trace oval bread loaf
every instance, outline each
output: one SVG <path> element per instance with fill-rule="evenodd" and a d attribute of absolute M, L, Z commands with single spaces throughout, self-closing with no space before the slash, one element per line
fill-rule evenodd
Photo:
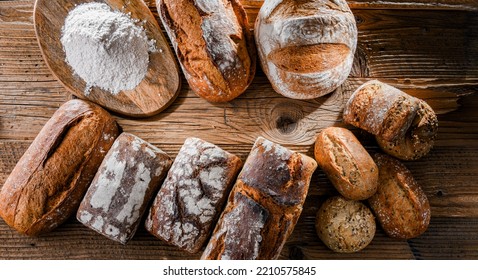
<path fill-rule="evenodd" d="M 218 221 L 207 246 L 202 255 L 202 259 L 242 260 L 247 259 L 277 259 L 285 243 L 292 232 L 300 216 L 308 191 L 312 175 L 318 165 L 312 158 L 288 149 L 263 138 L 258 137 L 230 194 L 226 205 Z"/>
<path fill-rule="evenodd" d="M 415 238 L 425 232 L 429 224 L 431 215 L 429 202 L 425 194 L 413 177 L 410 171 L 398 160 L 386 155 L 381 154 L 377 154 L 373 157 L 379 169 L 379 178 L 378 189 L 375 195 L 371 197 L 368 201 L 377 218 L 385 232 L 391 237 L 403 239 Z"/>
<path fill-rule="evenodd" d="M 156 2 L 160 18 L 168 34 L 188 83 L 196 94 L 210 102 L 226 102 L 235 98 L 244 92 L 252 81 L 254 77 L 256 65 L 256 50 L 252 34 L 249 30 L 247 16 L 242 6 L 238 0 L 157 0 Z"/>
<path fill-rule="evenodd" d="M 348 200 L 340 196 L 336 196 L 328 199 L 321 206 L 316 217 L 316 230 L 319 237 L 327 247 L 336 252 L 345 253 L 351 253 L 359 251 L 363 249 L 373 240 L 376 230 L 375 218 L 369 208 L 359 201 Z"/>
<path fill-rule="evenodd" d="M 402 91 L 394 87 L 376 80 L 372 80 L 359 87 L 353 94 L 345 106 L 343 117 L 345 122 L 365 130 L 375 136 L 380 147 L 383 151 L 400 159 L 407 160 L 415 160 L 427 154 L 433 147 L 438 129 L 438 120 L 432 108 L 424 101 L 409 95 Z"/>
<path fill-rule="evenodd" d="M 378 169 L 372 158 L 352 132 L 344 128 L 334 127 L 329 127 L 320 132 L 317 137 L 315 144 L 315 158 L 322 169 L 338 191 L 346 198 L 353 200 L 363 200 L 369 198 L 377 191 Z"/>
<path fill-rule="evenodd" d="M 255 23 L 255 35 L 260 61 L 263 69 L 275 91 L 287 97 L 295 99 L 313 99 L 332 92 L 345 81 L 351 70 L 357 43 L 357 29 L 355 19 L 345 0 L 324 1 L 320 0 L 303 1 L 293 0 L 274 1 L 268 0 L 263 3 Z"/>
<path fill-rule="evenodd" d="M 115 121 L 108 113 L 98 106 L 92 103 L 80 100 L 71 100 L 62 105 L 45 125 L 15 167 L 0 192 L 0 215 L 5 221 L 9 225 L 22 233 L 33 236 L 50 231 L 65 221 L 77 208 L 104 157 L 112 145 L 119 133 L 119 129 Z"/>

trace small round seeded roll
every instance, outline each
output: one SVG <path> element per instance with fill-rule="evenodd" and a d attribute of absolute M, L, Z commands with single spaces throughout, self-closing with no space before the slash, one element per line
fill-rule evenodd
<path fill-rule="evenodd" d="M 325 201 L 318 211 L 316 219 L 316 229 L 319 237 L 327 247 L 336 252 L 343 253 L 351 253 L 359 251 L 366 247 L 372 240 L 375 234 L 376 228 L 375 218 L 369 208 L 359 201 L 348 200 L 340 196 L 336 196 Z"/>

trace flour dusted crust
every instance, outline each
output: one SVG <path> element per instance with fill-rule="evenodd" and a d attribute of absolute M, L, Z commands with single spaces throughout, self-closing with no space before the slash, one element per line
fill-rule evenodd
<path fill-rule="evenodd" d="M 146 229 L 155 236 L 191 253 L 196 253 L 202 248 L 210 234 L 230 191 L 242 163 L 238 157 L 223 150 L 217 146 L 197 138 L 188 138 L 177 155 L 159 192 L 156 197 L 146 220 Z"/>
<path fill-rule="evenodd" d="M 69 216 L 75 212 L 80 202 L 104 157 L 119 134 L 119 129 L 114 119 L 104 110 L 90 102 L 79 100 L 71 100 L 61 106 L 45 125 L 10 174 L 0 192 L 0 215 L 8 225 L 14 228 L 21 233 L 33 236 L 51 231 L 66 220 Z"/>
<path fill-rule="evenodd" d="M 429 225 L 431 214 L 429 202 L 426 195 L 413 177 L 410 171 L 398 160 L 386 155 L 380 154 L 372 156 L 379 168 L 379 180 L 378 189 L 375 195 L 368 199 L 369 204 L 385 232 L 391 237 L 402 239 L 408 239 L 416 237 L 425 232 Z"/>
<path fill-rule="evenodd" d="M 160 182 L 165 176 L 172 162 L 169 156 L 160 149 L 129 133 L 122 133 L 117 139 L 103 161 L 77 212 L 77 219 L 86 226 L 115 241 L 125 244 L 132 238 L 151 199 L 159 187 Z"/>
<path fill-rule="evenodd" d="M 374 237 L 376 230 L 375 218 L 370 210 L 366 205 L 359 201 L 348 200 L 340 196 L 336 196 L 328 199 L 321 206 L 316 217 L 316 230 L 319 237 L 327 247 L 336 252 L 345 253 L 351 253 L 360 251 L 370 244 Z"/>
<path fill-rule="evenodd" d="M 432 108 L 424 101 L 411 96 L 396 88 L 376 80 L 372 80 L 359 87 L 353 94 L 345 106 L 343 115 L 344 121 L 362 129 L 376 136 L 377 141 L 382 150 L 391 155 L 404 160 L 415 160 L 425 155 L 430 151 L 434 144 L 438 128 L 438 120 Z"/>
<path fill-rule="evenodd" d="M 321 131 L 318 135 L 315 144 L 315 158 L 322 169 L 338 191 L 346 198 L 354 200 L 365 200 L 374 194 L 377 190 L 378 172 L 378 168 L 372 158 L 352 132 L 344 128 L 334 127 L 330 127 Z"/>
<path fill-rule="evenodd" d="M 417 113 L 419 105 L 419 100 L 405 93 L 394 87 L 376 80 L 372 80 L 363 84 L 354 92 L 345 106 L 343 116 L 345 122 L 360 128 L 374 135 L 380 135 L 383 139 L 392 140 L 403 138 L 406 132 L 410 126 Z"/>
<path fill-rule="evenodd" d="M 357 43 L 357 29 L 355 19 L 345 0 L 313 0 L 309 1 L 299 0 L 270 0 L 263 3 L 256 20 L 254 32 L 261 64 L 263 69 L 275 91 L 287 97 L 297 99 L 310 99 L 320 97 L 333 91 L 345 81 L 351 70 Z"/>
<path fill-rule="evenodd" d="M 225 208 L 218 222 L 211 238 L 201 258 L 206 259 L 274 259 L 278 258 L 283 246 L 293 230 L 301 213 L 312 175 L 317 166 L 316 162 L 311 158 L 288 149 L 263 138 L 259 137 L 256 141 L 232 190 Z"/>
<path fill-rule="evenodd" d="M 194 92 L 201 97 L 211 102 L 226 102 L 235 98 L 244 92 L 252 81 L 255 73 L 256 63 L 256 51 L 252 34 L 249 30 L 247 16 L 242 6 L 238 0 L 157 0 L 156 2 L 161 20 L 171 40 L 183 71 L 189 84 Z"/>

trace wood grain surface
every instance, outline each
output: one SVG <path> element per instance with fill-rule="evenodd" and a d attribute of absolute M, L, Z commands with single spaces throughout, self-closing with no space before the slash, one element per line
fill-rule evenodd
<path fill-rule="evenodd" d="M 107 0 L 97 2 L 105 3 L 114 9 L 130 14 L 131 18 L 145 20 L 142 25 L 149 39 L 155 40 L 154 46 L 158 51 L 149 54 L 149 67 L 144 79 L 133 90 L 122 90 L 116 96 L 98 87 L 91 87 L 89 94 L 85 93 L 86 84 L 84 80 L 74 73 L 72 68 L 65 60 L 65 53 L 60 41 L 63 25 L 68 14 L 75 6 L 90 2 L 85 0 L 37 0 L 34 7 L 34 24 L 39 46 L 46 64 L 61 83 L 75 95 L 81 98 L 87 99 L 111 110 L 127 116 L 142 117 L 155 115 L 170 105 L 178 95 L 180 83 L 179 69 L 172 51 L 164 35 L 159 29 L 159 24 L 143 1 Z"/>
<path fill-rule="evenodd" d="M 342 121 L 342 111 L 345 101 L 358 86 L 367 80 L 376 79 L 392 84 L 415 96 L 425 99 L 439 114 L 439 130 L 435 148 L 425 157 L 417 161 L 405 163 L 428 196 L 431 205 L 432 217 L 430 227 L 422 236 L 408 241 L 391 239 L 379 228 L 375 238 L 367 248 L 355 254 L 337 254 L 327 249 L 315 234 L 314 219 L 320 204 L 328 197 L 337 193 L 321 170 L 315 172 L 301 218 L 280 257 L 284 259 L 478 259 L 478 94 L 478 2 L 473 0 L 421 0 L 412 2 L 401 0 L 377 1 L 356 0 L 348 1 L 357 20 L 359 35 L 353 70 L 347 81 L 332 94 L 309 101 L 287 99 L 274 92 L 260 68 L 250 88 L 235 101 L 219 105 L 210 104 L 195 95 L 184 80 L 178 97 L 172 105 L 158 115 L 142 119 L 134 119 L 115 116 L 123 129 L 153 143 L 175 157 L 186 137 L 193 136 L 212 142 L 245 159 L 256 137 L 262 136 L 300 152 L 313 156 L 313 143 L 318 132 L 328 126 L 346 126 Z M 42 58 L 35 36 L 33 25 L 33 1 L 0 1 L 0 185 L 4 182 L 20 157 L 55 110 L 72 96 L 52 75 Z M 72 218 L 53 232 L 38 238 L 23 237 L 0 221 L 0 259 L 198 259 L 200 254 L 190 255 L 154 238 L 141 227 L 132 241 L 125 246 L 113 242 L 89 230 Z M 374 138 L 352 127 L 352 129 L 370 152 L 379 151 Z M 252 23 L 263 1 L 243 1 Z M 146 1 L 156 18 L 157 14 L 154 1 Z"/>

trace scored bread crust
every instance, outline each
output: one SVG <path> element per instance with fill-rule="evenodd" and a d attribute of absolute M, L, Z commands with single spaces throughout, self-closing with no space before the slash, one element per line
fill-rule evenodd
<path fill-rule="evenodd" d="M 115 121 L 108 113 L 98 106 L 86 101 L 75 99 L 67 102 L 60 107 L 45 125 L 17 164 L 8 178 L 0 192 L 0 215 L 6 223 L 21 233 L 33 236 L 50 231 L 65 221 L 69 216 L 75 212 L 98 168 L 119 133 L 119 129 Z"/>
<path fill-rule="evenodd" d="M 415 180 L 410 171 L 398 160 L 385 154 L 375 154 L 373 157 L 379 169 L 379 186 L 375 195 L 368 199 L 369 204 L 385 232 L 391 237 L 402 239 L 408 239 L 416 237 L 425 232 L 429 225 L 431 214 L 429 202 L 427 196 Z"/>
<path fill-rule="evenodd" d="M 303 204 L 307 195 L 310 182 L 313 173 L 317 166 L 315 160 L 299 153 L 291 151 L 260 136 L 256 141 L 232 190 L 226 206 L 202 255 L 201 259 L 277 259 L 286 241 L 292 232 L 302 211 Z"/>
<path fill-rule="evenodd" d="M 184 74 L 191 88 L 196 94 L 210 102 L 227 102 L 237 97 L 244 92 L 253 80 L 256 68 L 256 50 L 252 33 L 249 29 L 247 15 L 240 2 L 236 0 L 156 0 L 160 18 L 171 41 Z"/>
<path fill-rule="evenodd" d="M 315 148 L 314 152 L 316 161 L 338 191 L 346 198 L 354 200 L 363 200 L 369 198 L 377 191 L 378 169 L 372 158 L 352 132 L 344 128 L 334 127 L 330 127 L 321 131 L 318 135 L 315 144 Z"/>

